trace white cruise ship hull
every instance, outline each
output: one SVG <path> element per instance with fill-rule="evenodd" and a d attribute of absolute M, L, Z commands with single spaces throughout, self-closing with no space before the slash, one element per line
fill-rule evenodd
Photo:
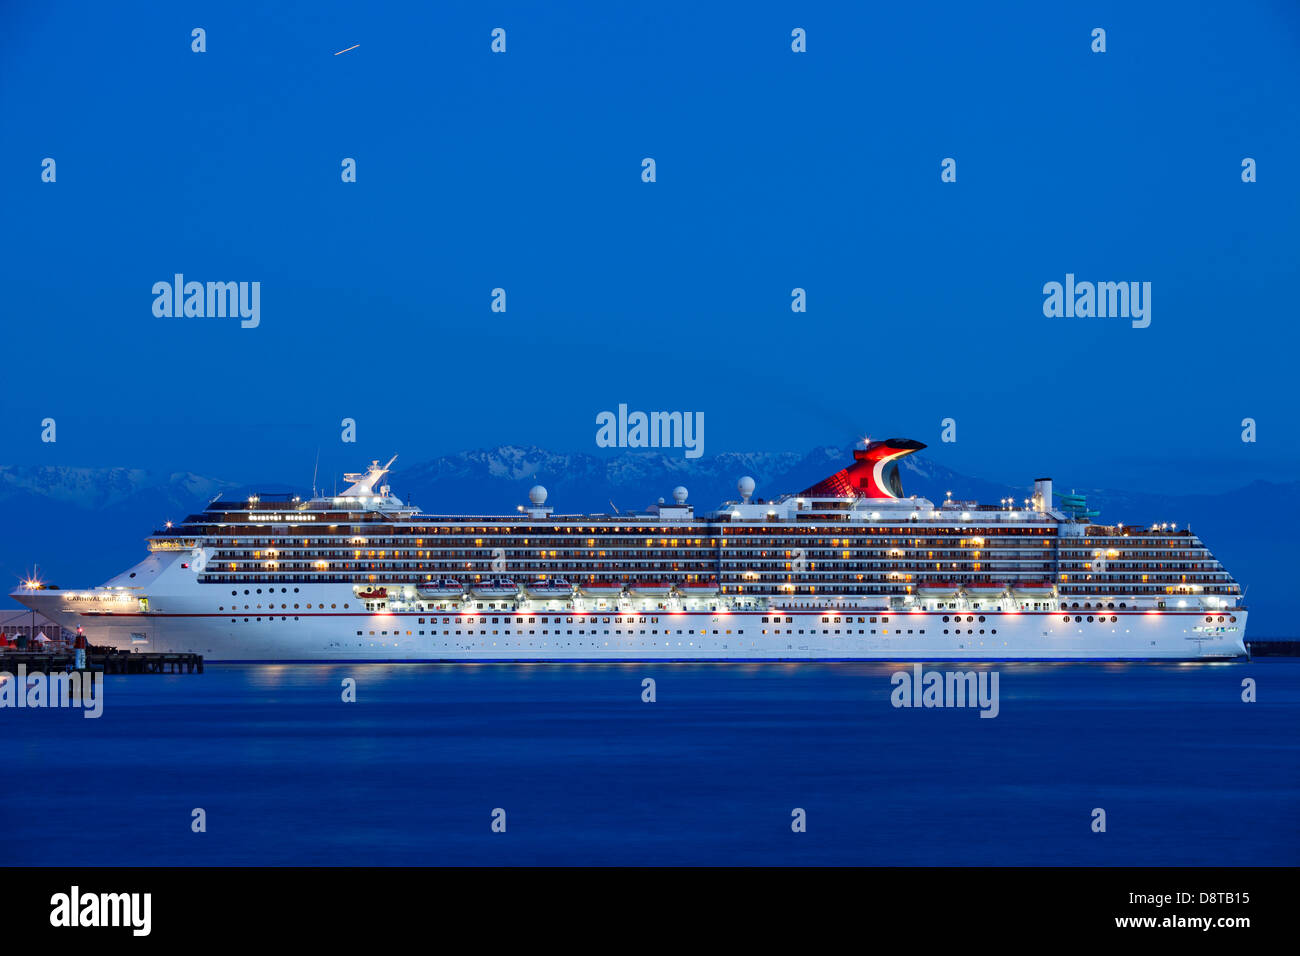
<path fill-rule="evenodd" d="M 127 650 L 200 654 L 211 661 L 643 661 L 647 660 L 1198 661 L 1245 658 L 1246 614 L 1236 582 L 1188 530 L 1091 526 L 1083 495 L 1064 495 L 1070 514 L 1052 508 L 1051 479 L 1036 479 L 1032 509 L 903 498 L 895 460 L 925 446 L 912 440 L 888 439 L 854 451 L 854 463 L 795 496 L 752 502 L 752 479 L 737 483 L 743 499 L 699 519 L 678 487 L 671 506 L 613 516 L 554 515 L 538 485 L 517 518 L 429 516 L 379 486 L 393 461 L 345 477 L 354 484 L 331 498 L 249 497 L 247 503 L 210 501 L 203 512 L 152 536 L 146 559 L 91 591 L 65 591 L 31 582 L 13 596 L 68 629 L 80 629 L 92 644 Z M 449 575 L 471 590 L 468 598 L 421 598 L 417 589 L 444 586 Z M 516 593 L 516 581 L 532 581 L 538 590 L 571 580 L 581 591 L 571 596 Z"/>
<path fill-rule="evenodd" d="M 114 600 L 111 592 L 36 591 L 15 594 L 20 601 L 69 629 L 81 628 L 90 643 L 124 650 L 196 653 L 211 661 L 254 662 L 335 661 L 630 661 L 660 660 L 839 661 L 859 660 L 1046 661 L 1222 660 L 1243 657 L 1247 611 L 1235 607 L 1223 624 L 1206 611 L 1117 611 L 1091 617 L 1085 612 L 968 610 L 888 611 L 866 609 L 676 610 L 645 606 L 645 602 L 583 610 L 557 608 L 558 602 L 513 610 L 479 609 L 474 601 L 458 609 L 367 612 L 349 586 L 303 585 L 265 594 L 231 595 L 229 588 L 200 583 L 164 559 L 150 593 L 130 592 Z"/>

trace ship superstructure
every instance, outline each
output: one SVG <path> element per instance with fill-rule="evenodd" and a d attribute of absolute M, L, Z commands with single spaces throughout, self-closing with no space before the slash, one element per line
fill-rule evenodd
<path fill-rule="evenodd" d="M 347 476 L 349 487 L 330 497 L 254 496 L 245 501 L 212 500 L 204 510 L 150 536 L 148 558 L 100 587 L 83 592 L 21 587 L 13 596 L 68 628 L 82 628 L 92 643 L 141 650 L 198 652 L 213 660 L 907 660 L 1213 660 L 1243 656 L 1246 615 L 1239 586 L 1190 529 L 1099 524 L 1078 495 L 1054 501 L 1051 479 L 1037 479 L 1031 499 L 992 505 L 904 496 L 898 461 L 925 446 L 912 440 L 869 442 L 847 467 L 799 493 L 763 501 L 749 477 L 738 482 L 739 499 L 697 515 L 684 488 L 642 513 L 556 514 L 539 485 L 514 515 L 433 515 L 394 496 L 385 482 L 393 461 Z"/>

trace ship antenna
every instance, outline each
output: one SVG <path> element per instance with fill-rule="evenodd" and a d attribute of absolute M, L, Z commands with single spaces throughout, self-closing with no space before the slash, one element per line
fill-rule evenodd
<path fill-rule="evenodd" d="M 621 514 L 614 503 L 613 503 L 612 499 L 608 501 L 610 505 L 616 515 Z"/>
<path fill-rule="evenodd" d="M 317 498 L 317 480 L 319 464 L 319 446 L 318 446 L 315 465 L 313 474 L 312 493 L 313 498 Z"/>

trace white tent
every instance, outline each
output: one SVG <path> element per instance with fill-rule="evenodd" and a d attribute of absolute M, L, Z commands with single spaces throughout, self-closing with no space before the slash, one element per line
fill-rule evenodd
<path fill-rule="evenodd" d="M 35 636 L 35 641 L 42 643 L 49 643 L 50 639 L 46 636 L 44 632 L 40 632 Z"/>

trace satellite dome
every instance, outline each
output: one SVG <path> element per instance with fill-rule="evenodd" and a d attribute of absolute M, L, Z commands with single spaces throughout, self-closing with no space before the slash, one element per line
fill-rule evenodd
<path fill-rule="evenodd" d="M 529 495 L 530 502 L 535 506 L 541 506 L 545 503 L 548 493 L 546 487 L 539 485 L 530 488 Z"/>
<path fill-rule="evenodd" d="M 679 485 L 673 489 L 672 493 L 674 502 L 680 506 L 686 502 L 688 495 L 688 490 L 683 486 Z"/>
<path fill-rule="evenodd" d="M 749 476 L 744 476 L 738 481 L 737 488 L 743 499 L 748 500 L 755 490 L 755 482 L 753 478 Z"/>

